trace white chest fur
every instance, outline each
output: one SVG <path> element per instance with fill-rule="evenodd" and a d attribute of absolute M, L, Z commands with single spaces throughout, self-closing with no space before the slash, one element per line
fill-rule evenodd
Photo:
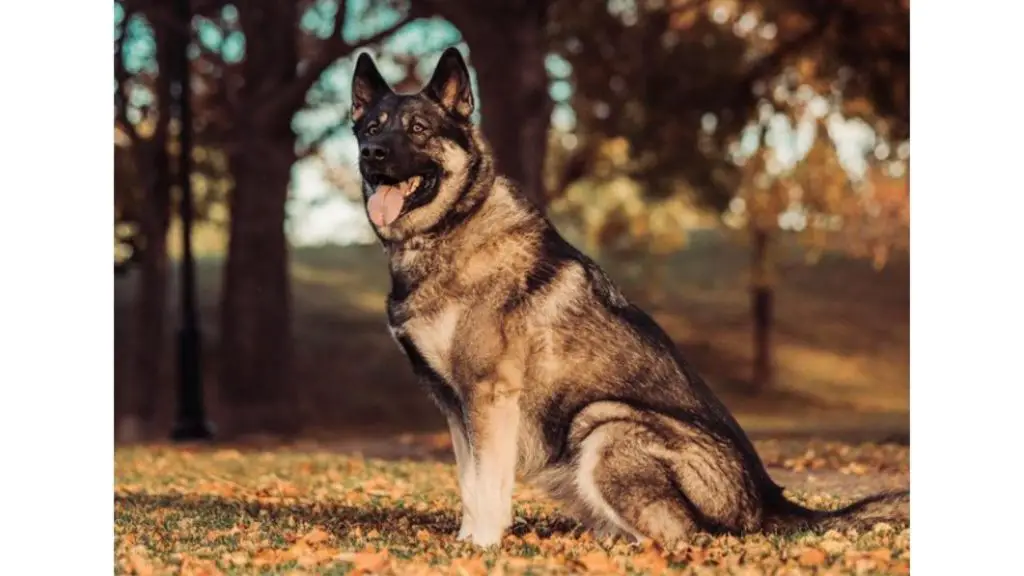
<path fill-rule="evenodd" d="M 447 381 L 451 382 L 452 372 L 452 348 L 458 324 L 463 314 L 463 307 L 458 305 L 452 305 L 429 317 L 423 318 L 413 318 L 406 322 L 403 329 L 429 366 L 439 375 Z"/>

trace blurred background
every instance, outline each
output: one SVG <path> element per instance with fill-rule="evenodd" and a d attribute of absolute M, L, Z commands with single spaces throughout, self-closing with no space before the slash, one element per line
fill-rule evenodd
<path fill-rule="evenodd" d="M 367 49 L 398 91 L 418 91 L 444 48 L 458 45 L 472 68 L 480 124 L 504 171 L 545 208 L 564 235 L 603 265 L 624 290 L 662 325 L 753 435 L 851 436 L 877 440 L 909 437 L 909 0 L 165 0 L 122 0 L 114 4 L 115 290 L 115 411 L 117 438 L 123 442 L 165 439 L 182 420 L 210 418 L 220 440 L 254 437 L 371 438 L 443 431 L 445 424 L 387 333 L 383 306 L 389 285 L 385 261 L 361 207 L 355 148 L 348 116 L 350 80 L 356 54 Z M 193 254 L 184 251 L 187 230 Z"/>

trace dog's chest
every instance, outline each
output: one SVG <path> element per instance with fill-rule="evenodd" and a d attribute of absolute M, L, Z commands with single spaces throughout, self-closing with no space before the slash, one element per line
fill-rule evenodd
<path fill-rule="evenodd" d="M 429 314 L 411 316 L 398 324 L 394 323 L 388 324 L 392 334 L 402 347 L 411 346 L 426 365 L 445 381 L 452 382 L 453 348 L 456 338 L 459 323 L 464 311 L 463 307 L 457 304 L 451 304 Z"/>

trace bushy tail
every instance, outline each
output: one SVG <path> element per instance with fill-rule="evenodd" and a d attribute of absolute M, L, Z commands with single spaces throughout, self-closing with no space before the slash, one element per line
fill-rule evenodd
<path fill-rule="evenodd" d="M 810 509 L 786 499 L 780 494 L 775 504 L 769 511 L 766 527 L 769 531 L 788 532 L 805 530 L 826 531 L 834 529 L 842 531 L 848 529 L 868 530 L 876 524 L 881 522 L 897 525 L 909 523 L 909 490 L 885 492 L 871 496 L 839 509 L 830 511 Z"/>

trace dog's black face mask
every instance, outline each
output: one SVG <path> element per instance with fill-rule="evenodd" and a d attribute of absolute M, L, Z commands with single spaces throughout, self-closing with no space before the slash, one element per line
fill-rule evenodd
<path fill-rule="evenodd" d="M 364 53 L 358 59 L 352 85 L 352 116 L 359 147 L 359 167 L 363 180 L 368 215 L 377 229 L 390 226 L 407 213 L 431 202 L 437 194 L 445 170 L 444 143 L 450 143 L 468 150 L 469 117 L 473 110 L 473 100 L 467 68 L 459 52 L 450 47 L 442 56 L 430 81 L 418 94 L 396 94 L 380 74 L 369 55 Z"/>

